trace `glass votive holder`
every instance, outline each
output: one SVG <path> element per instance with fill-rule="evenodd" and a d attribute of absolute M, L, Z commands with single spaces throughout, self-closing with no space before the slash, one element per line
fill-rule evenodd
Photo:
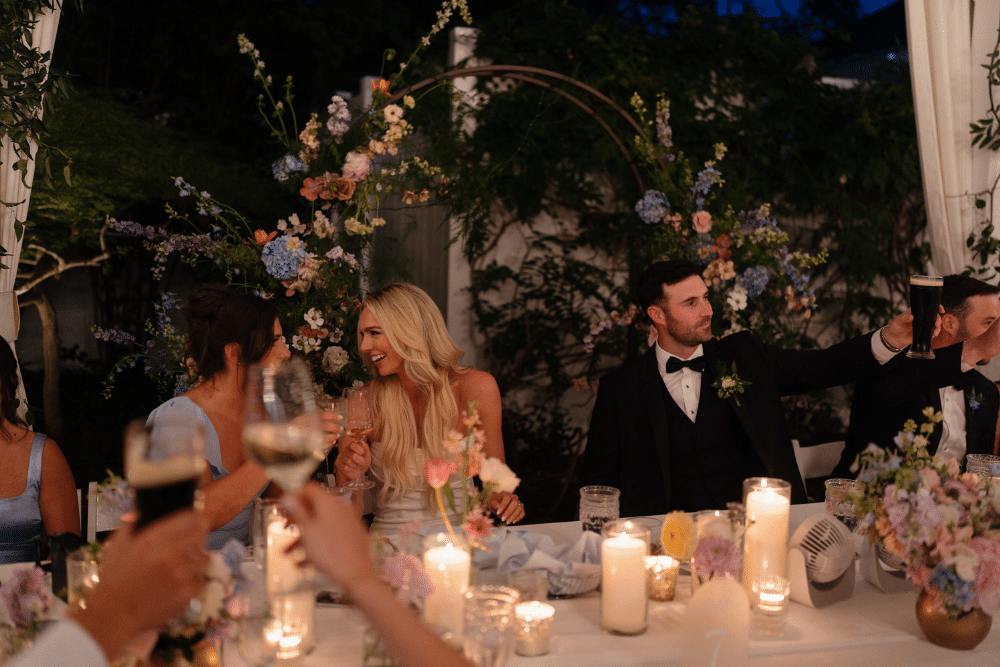
<path fill-rule="evenodd" d="M 761 634 L 767 636 L 779 637 L 784 635 L 790 599 L 790 584 L 786 578 L 778 575 L 766 575 L 753 581 L 751 602 L 753 609 L 753 623 L 756 630 Z"/>
<path fill-rule="evenodd" d="M 516 618 L 517 638 L 515 650 L 518 655 L 527 656 L 539 656 L 548 653 L 552 622 L 554 617 L 555 610 L 552 605 L 537 601 L 520 602 L 516 607 Z"/>
<path fill-rule="evenodd" d="M 865 489 L 864 484 L 856 480 L 848 479 L 833 478 L 825 481 L 825 508 L 827 513 L 844 523 L 853 533 L 856 529 L 858 524 L 858 520 L 855 515 L 855 504 L 849 495 L 863 493 Z"/>
<path fill-rule="evenodd" d="M 86 609 L 86 598 L 89 590 L 95 587 L 99 581 L 99 563 L 91 555 L 88 547 L 85 546 L 67 555 L 66 563 L 67 573 L 67 601 L 70 606 L 77 606 Z"/>
<path fill-rule="evenodd" d="M 670 601 L 674 599 L 680 562 L 669 556 L 662 555 L 660 556 L 647 556 L 645 560 L 647 575 L 647 587 L 649 599 L 656 601 Z"/>
<path fill-rule="evenodd" d="M 509 586 L 520 593 L 520 600 L 524 602 L 533 600 L 542 601 L 547 600 L 549 587 L 547 570 L 541 569 L 522 569 L 509 572 L 508 579 Z"/>
<path fill-rule="evenodd" d="M 633 521 L 620 519 L 606 523 L 602 531 L 603 539 L 601 546 L 601 626 L 603 630 L 612 634 L 634 635 L 646 632 L 648 621 L 648 602 L 645 558 L 649 555 L 650 530 L 643 525 Z"/>
<path fill-rule="evenodd" d="M 743 496 L 745 512 L 744 554 L 742 571 L 744 587 L 749 597 L 753 595 L 752 587 L 754 582 L 769 575 L 785 576 L 789 535 L 791 487 L 789 482 L 777 478 L 755 477 L 743 481 Z"/>
<path fill-rule="evenodd" d="M 580 488 L 580 498 L 579 517 L 583 530 L 589 530 L 594 532 L 601 533 L 603 527 L 606 522 L 619 518 L 619 507 L 620 489 L 608 486 L 594 485 Z"/>

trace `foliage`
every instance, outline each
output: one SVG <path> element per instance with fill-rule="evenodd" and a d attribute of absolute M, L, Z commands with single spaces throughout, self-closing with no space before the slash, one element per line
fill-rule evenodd
<path fill-rule="evenodd" d="M 967 271 L 974 270 L 987 280 L 996 277 L 996 271 L 993 267 L 995 259 L 1000 252 L 1000 239 L 996 238 L 995 211 L 995 196 L 1000 177 L 998 176 L 987 191 L 976 193 L 975 202 L 976 210 L 983 211 L 984 219 L 979 229 L 969 234 L 965 245 L 973 251 L 973 257 L 979 261 L 980 267 L 967 267 Z M 987 115 L 970 126 L 973 148 L 987 148 L 993 151 L 1000 150 L 1000 100 L 994 98 L 1000 83 L 1000 31 L 998 31 L 998 39 L 993 51 L 989 54 L 990 60 L 989 64 L 984 66 L 987 78 L 990 107 L 987 111 Z"/>
<path fill-rule="evenodd" d="M 927 450 L 928 438 L 942 421 L 942 414 L 929 407 L 923 412 L 927 421 L 919 426 L 909 419 L 895 439 L 896 451 L 888 451 L 873 444 L 863 451 L 852 470 L 858 470 L 858 480 L 866 485 L 863 492 L 849 492 L 858 520 L 865 520 L 870 543 L 878 543 L 905 563 L 906 577 L 932 596 L 933 602 L 955 620 L 977 607 L 992 616 L 1000 607 L 1000 543 L 994 537 L 1000 526 L 1000 487 L 987 478 L 982 484 L 975 473 L 961 473 L 958 461 L 930 455 Z"/>
<path fill-rule="evenodd" d="M 463 0 L 445 0 L 436 22 L 416 52 L 388 79 L 381 78 L 373 85 L 374 109 L 351 112 L 344 98 L 333 96 L 323 116 L 314 111 L 300 131 L 293 108 L 293 85 L 289 78 L 279 93 L 275 91 L 260 52 L 244 34 L 238 37 L 239 50 L 251 60 L 255 79 L 263 89 L 257 104 L 273 136 L 288 152 L 272 164 L 273 178 L 301 196 L 307 208 L 277 221 L 274 229 L 256 228 L 243 214 L 178 176 L 174 180 L 180 196 L 193 202 L 193 212 L 167 205 L 171 226 L 186 230 L 181 233 L 128 221 L 111 221 L 116 230 L 143 240 L 145 247 L 154 254 L 153 276 L 161 276 L 173 254 L 180 252 L 189 264 L 214 262 L 228 284 L 275 299 L 289 344 L 310 362 L 317 382 L 332 393 L 365 377 L 354 340 L 360 297 L 359 275 L 365 271 L 374 231 L 385 223 L 379 212 L 384 197 L 398 193 L 406 204 L 426 201 L 446 183 L 439 169 L 420 157 L 407 157 L 404 143 L 413 130 L 404 112 L 417 106 L 414 97 L 405 96 L 402 106 L 388 103 L 390 87 L 400 83 L 404 71 L 456 11 L 471 21 Z M 183 358 L 183 339 L 162 316 L 168 308 L 165 301 L 156 322 L 146 323 L 151 338 L 141 345 L 116 331 L 98 331 L 94 334 L 139 345 L 138 352 L 122 361 L 131 365 L 144 356 L 146 372 L 162 373 L 177 394 L 191 388 L 199 379 L 196 368 Z M 158 347 L 153 338 L 159 338 L 166 344 Z M 387 62 L 395 57 L 387 51 Z"/>

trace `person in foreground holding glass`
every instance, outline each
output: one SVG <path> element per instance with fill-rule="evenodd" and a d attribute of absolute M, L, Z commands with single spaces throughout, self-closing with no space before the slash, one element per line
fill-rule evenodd
<path fill-rule="evenodd" d="M 39 547 L 45 536 L 69 531 L 80 536 L 79 509 L 73 475 L 65 458 L 57 444 L 43 433 L 33 433 L 17 413 L 18 401 L 16 395 L 19 384 L 16 359 L 7 341 L 0 338 L 0 441 L 0 449 L 7 473 L 0 477 L 0 563 L 33 562 L 39 558 Z"/>
<path fill-rule="evenodd" d="M 200 422 L 204 430 L 207 467 L 200 484 L 204 497 L 204 514 L 211 531 L 207 545 L 209 549 L 220 549 L 231 537 L 248 544 L 253 500 L 264 492 L 269 480 L 259 467 L 246 459 L 242 438 L 247 369 L 253 364 L 277 364 L 291 356 L 283 339 L 277 308 L 270 301 L 220 285 L 206 285 L 192 292 L 183 311 L 187 324 L 186 358 L 197 370 L 199 381 L 193 388 L 157 407 L 150 415 L 147 423 L 154 425 L 158 419 L 190 420 Z M 339 431 L 331 415 L 324 415 L 324 427 L 328 432 Z"/>
<path fill-rule="evenodd" d="M 106 543 L 102 559 L 100 581 L 88 594 L 86 609 L 75 605 L 61 621 L 35 641 L 34 645 L 11 663 L 13 667 L 104 667 L 124 658 L 129 646 L 146 633 L 153 632 L 184 611 L 204 586 L 209 557 L 202 545 L 207 534 L 203 520 L 193 509 L 176 512 L 138 531 L 126 522 Z"/>
<path fill-rule="evenodd" d="M 284 496 L 282 503 L 290 521 L 299 527 L 301 535 L 296 545 L 304 549 L 307 561 L 341 586 L 353 604 L 359 607 L 386 642 L 401 667 L 469 667 L 470 663 L 458 651 L 450 647 L 399 600 L 385 582 L 380 579 L 372 563 L 369 548 L 369 536 L 350 504 L 326 492 L 318 485 L 310 483 L 297 494 Z"/>
<path fill-rule="evenodd" d="M 359 352 L 375 378 L 365 386 L 364 399 L 369 402 L 374 424 L 369 437 L 350 432 L 342 438 L 335 466 L 338 486 L 363 478 L 370 467 L 378 488 L 374 524 L 384 528 L 397 527 L 419 518 L 424 526 L 440 526 L 444 522 L 432 501 L 433 492 L 423 478 L 424 461 L 446 454 L 443 443 L 451 431 L 466 433 L 463 417 L 469 402 L 476 402 L 485 436 L 484 455 L 505 462 L 501 425 L 501 399 L 495 379 L 488 373 L 457 365 L 463 353 L 449 335 L 439 309 L 422 289 L 407 283 L 392 283 L 368 295 L 363 301 L 358 326 Z M 523 505 L 513 493 L 499 492 L 488 498 L 488 509 L 502 521 L 514 524 L 525 516 Z M 461 480 L 456 475 L 451 482 L 457 498 L 461 492 Z"/>

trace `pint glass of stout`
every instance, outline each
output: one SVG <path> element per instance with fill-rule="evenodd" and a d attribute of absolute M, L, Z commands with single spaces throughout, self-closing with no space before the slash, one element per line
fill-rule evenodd
<path fill-rule="evenodd" d="M 193 506 L 200 495 L 198 488 L 200 477 L 206 465 L 204 431 L 202 425 L 193 421 L 163 416 L 148 426 L 140 420 L 133 421 L 126 429 L 124 458 L 126 481 L 133 491 L 137 513 L 136 530 L 178 510 Z"/>
<path fill-rule="evenodd" d="M 931 345 L 936 319 L 939 311 L 943 286 L 943 278 L 939 276 L 933 276 L 913 275 L 910 280 L 910 307 L 913 318 L 912 328 L 913 336 L 913 341 L 907 356 L 912 358 L 923 359 L 931 359 L 935 358 Z"/>

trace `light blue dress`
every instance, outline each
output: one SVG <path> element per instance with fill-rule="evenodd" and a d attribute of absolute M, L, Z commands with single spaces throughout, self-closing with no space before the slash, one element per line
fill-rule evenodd
<path fill-rule="evenodd" d="M 0 499 L 0 563 L 33 562 L 38 560 L 39 544 L 43 535 L 43 527 L 39 504 L 40 483 L 42 467 L 42 454 L 47 436 L 42 433 L 36 433 L 33 438 L 25 491 L 19 496 Z"/>
<path fill-rule="evenodd" d="M 198 420 L 203 424 L 205 433 L 205 457 L 209 465 L 214 481 L 230 473 L 222 465 L 220 442 L 216 431 L 205 411 L 188 398 L 181 396 L 169 400 L 152 411 L 147 420 L 147 425 L 152 424 L 158 416 L 162 418 Z M 253 505 L 252 500 L 243 510 L 227 523 L 209 534 L 206 544 L 207 549 L 222 549 L 230 539 L 235 539 L 245 545 L 249 544 L 249 529 Z M 259 497 L 267 485 L 254 496 Z"/>

